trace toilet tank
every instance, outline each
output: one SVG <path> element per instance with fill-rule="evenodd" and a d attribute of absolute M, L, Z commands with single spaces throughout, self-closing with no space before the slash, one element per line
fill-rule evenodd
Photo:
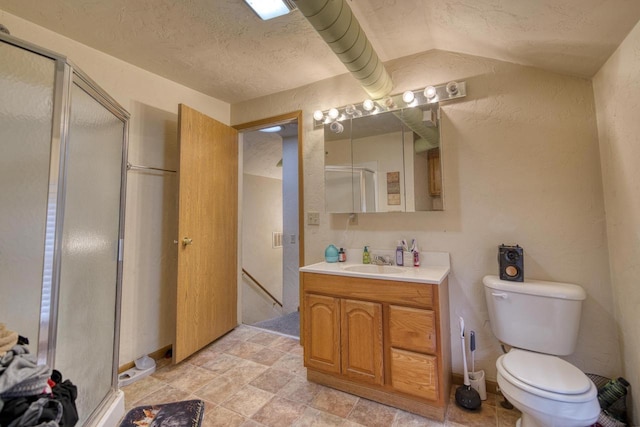
<path fill-rule="evenodd" d="M 496 276 L 484 276 L 483 281 L 491 325 L 494 334 L 500 341 L 511 346 L 547 354 L 563 356 L 573 353 L 577 342 L 581 314 L 582 302 L 587 296 L 582 287 L 573 284 L 532 280 L 521 282 L 502 281 Z"/>

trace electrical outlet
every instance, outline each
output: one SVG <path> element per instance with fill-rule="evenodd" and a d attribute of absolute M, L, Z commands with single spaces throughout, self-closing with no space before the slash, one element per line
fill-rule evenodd
<path fill-rule="evenodd" d="M 319 225 L 320 223 L 319 212 L 316 212 L 311 211 L 307 212 L 307 224 L 310 225 Z"/>
<path fill-rule="evenodd" d="M 349 225 L 357 225 L 358 223 L 358 216 L 356 213 L 352 213 L 350 214 L 349 215 Z"/>

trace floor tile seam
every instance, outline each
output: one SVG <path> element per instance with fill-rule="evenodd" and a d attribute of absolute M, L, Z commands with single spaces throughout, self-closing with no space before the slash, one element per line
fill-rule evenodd
<path fill-rule="evenodd" d="M 251 384 L 248 384 L 248 383 L 243 385 L 241 389 L 234 393 L 225 400 L 218 405 L 221 406 L 226 409 L 233 410 L 233 409 L 222 406 L 233 398 L 247 386 Z M 261 390 L 272 395 L 267 402 L 261 406 L 256 410 L 254 414 L 258 412 L 265 405 L 275 396 L 275 394 L 267 391 L 265 390 Z M 239 414 L 241 415 L 246 418 L 247 418 L 244 414 Z M 254 386 L 250 386 L 252 387 L 257 389 L 258 388 Z"/>
<path fill-rule="evenodd" d="M 184 391 L 191 392 L 189 393 L 193 393 L 196 391 L 208 386 L 217 379 L 218 379 L 219 376 L 217 376 L 195 388 L 195 390 L 187 390 L 184 388 L 179 387 L 173 384 L 168 384 L 174 388 Z"/>
<path fill-rule="evenodd" d="M 214 379 L 219 377 L 223 375 L 231 369 L 233 368 L 229 368 L 222 370 L 216 370 L 204 367 L 202 368 L 206 370 L 210 373 L 214 375 L 215 375 Z"/>
<path fill-rule="evenodd" d="M 293 335 L 286 334 L 271 330 L 263 328 L 261 328 L 251 325 L 245 324 L 241 324 L 245 327 L 260 331 L 261 332 L 265 332 L 286 337 L 288 338 L 292 338 L 297 340 L 301 339 L 300 338 Z"/>
<path fill-rule="evenodd" d="M 178 369 L 186 369 L 190 367 L 192 368 L 194 367 L 198 367 L 198 366 L 191 363 L 188 361 L 184 360 L 174 365 L 169 365 L 167 366 L 172 367 L 167 369 L 169 374 L 170 373 Z M 155 379 L 163 382 L 168 385 L 170 384 L 169 380 L 157 377 L 156 374 L 161 374 L 161 370 L 157 370 L 159 371 L 156 371 L 152 374 L 150 376 Z M 160 369 L 165 369 L 164 367 Z"/>
<path fill-rule="evenodd" d="M 162 385 L 158 385 L 160 386 L 156 389 L 153 389 L 153 391 L 151 391 L 145 394 L 140 398 L 136 400 L 132 403 L 132 408 L 141 405 L 135 405 L 138 403 L 142 400 L 166 386 L 166 384 Z M 126 401 L 126 393 L 125 395 L 125 403 Z"/>
<path fill-rule="evenodd" d="M 295 405 L 296 404 L 300 404 L 304 406 L 304 409 L 300 415 L 288 425 L 292 425 L 302 417 L 307 408 L 310 408 L 310 406 L 302 402 L 300 402 L 294 401 L 285 397 L 274 394 L 274 396 L 268 401 L 249 418 L 253 421 L 257 422 L 262 425 L 265 425 L 252 418 L 256 415 L 276 397 L 281 399 L 286 400 Z"/>

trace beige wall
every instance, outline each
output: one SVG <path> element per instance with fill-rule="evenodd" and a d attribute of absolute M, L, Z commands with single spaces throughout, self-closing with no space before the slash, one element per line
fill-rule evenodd
<path fill-rule="evenodd" d="M 175 266 L 176 249 L 173 244 L 177 231 L 176 199 L 177 183 L 174 175 L 128 172 L 126 217 L 120 363 L 125 363 L 172 343 L 174 330 L 172 289 L 175 283 Z M 174 169 L 177 165 L 176 125 L 178 103 L 185 103 L 224 123 L 230 123 L 230 105 L 200 93 L 100 52 L 0 10 L 0 21 L 11 30 L 12 35 L 58 53 L 65 55 L 131 113 L 129 140 L 129 158 L 132 163 Z"/>
<path fill-rule="evenodd" d="M 640 273 L 640 172 L 638 165 L 640 158 L 640 81 L 637 77 L 640 73 L 640 23 L 632 31 L 593 79 L 596 104 L 605 201 L 607 212 L 607 233 L 609 241 L 609 254 L 615 310 L 623 364 L 622 374 L 631 384 L 632 393 L 634 400 L 632 425 L 640 425 L 640 346 L 640 329 L 639 325 L 640 289 L 639 283 Z"/>
<path fill-rule="evenodd" d="M 386 63 L 395 83 L 394 93 L 454 80 L 467 80 L 468 97 L 442 106 L 442 128 L 445 211 L 404 214 L 359 214 L 359 225 L 349 227 L 349 248 L 367 244 L 380 248 L 393 248 L 398 238 L 417 238 L 422 251 L 448 251 L 451 255 L 452 270 L 450 278 L 452 325 L 458 324 L 457 316 L 463 316 L 468 327 L 476 331 L 478 344 L 477 365 L 486 370 L 488 378 L 496 380 L 495 361 L 501 350 L 490 329 L 481 279 L 485 274 L 497 274 L 496 252 L 499 244 L 517 242 L 525 248 L 525 276 L 531 278 L 571 282 L 582 285 L 588 293 L 578 347 L 568 359 L 587 372 L 614 375 L 621 369 L 610 285 L 604 209 L 593 96 L 590 81 L 494 60 L 439 51 L 430 51 Z M 360 101 L 366 94 L 348 74 L 292 90 L 235 105 L 231 107 L 232 123 L 241 123 L 298 109 L 304 110 L 304 129 L 305 211 L 324 211 L 323 178 L 323 130 L 313 130 L 312 111 Z M 321 226 L 305 226 L 306 263 L 321 261 L 326 244 L 340 240 L 347 216 L 321 214 Z M 452 340 L 454 372 L 462 373 L 459 340 Z M 452 338 L 460 332 L 453 326 Z"/>
<path fill-rule="evenodd" d="M 283 189 L 283 180 L 248 174 L 243 174 L 243 181 L 242 236 L 242 267 L 246 270 L 255 278 L 275 297 L 282 303 L 283 297 L 283 247 L 272 248 L 272 232 L 283 232 L 283 226 Z M 254 311 L 253 302 L 256 298 L 249 299 L 249 295 L 243 294 L 243 322 L 251 324 L 275 316 L 276 312 L 269 310 L 265 313 L 258 313 Z M 249 283 L 249 290 L 253 286 L 249 280 L 242 278 Z M 254 293 L 261 294 L 261 291 L 254 289 Z M 267 298 L 268 307 L 273 303 Z"/>

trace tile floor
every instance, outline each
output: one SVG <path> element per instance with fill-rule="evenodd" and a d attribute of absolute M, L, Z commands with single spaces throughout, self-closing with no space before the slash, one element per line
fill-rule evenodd
<path fill-rule="evenodd" d="M 201 399 L 205 401 L 204 427 L 222 426 L 227 427 L 242 426 L 246 427 L 315 426 L 375 427 L 392 426 L 492 426 L 500 427 L 515 426 L 519 413 L 515 410 L 506 410 L 500 406 L 498 396 L 491 394 L 483 403 L 480 411 L 472 413 L 461 409 L 451 400 L 445 422 L 438 422 L 306 381 L 306 370 L 303 366 L 302 349 L 298 340 L 248 326 L 242 325 L 178 365 L 159 366 L 155 373 L 123 388 L 127 410 L 139 405 L 157 404 L 190 399 Z"/>

